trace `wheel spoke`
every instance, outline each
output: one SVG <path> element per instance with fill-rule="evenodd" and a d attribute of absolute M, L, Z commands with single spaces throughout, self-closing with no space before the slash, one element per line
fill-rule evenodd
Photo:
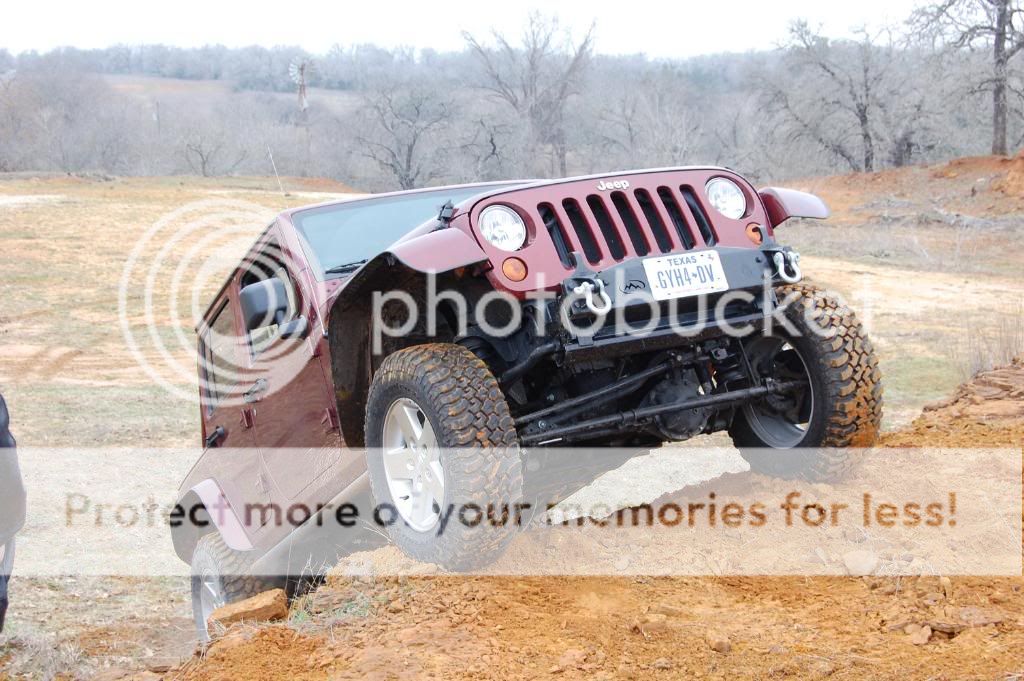
<path fill-rule="evenodd" d="M 419 439 L 417 444 L 422 447 L 432 447 L 436 445 L 436 437 L 429 420 L 425 418 L 421 427 Z"/>
<path fill-rule="evenodd" d="M 406 444 L 411 446 L 419 443 L 422 435 L 422 429 L 418 417 L 419 410 L 414 405 L 401 405 L 396 414 L 397 424 L 401 431 L 405 440 Z"/>
<path fill-rule="evenodd" d="M 384 452 L 383 460 L 385 468 L 388 474 L 392 479 L 401 480 L 412 480 L 416 463 L 416 456 L 414 450 L 407 448 L 401 448 Z"/>
<path fill-rule="evenodd" d="M 439 461 L 432 461 L 427 464 L 423 480 L 425 489 L 429 491 L 429 493 L 433 499 L 439 506 L 443 503 L 444 497 L 444 475 L 443 470 Z"/>

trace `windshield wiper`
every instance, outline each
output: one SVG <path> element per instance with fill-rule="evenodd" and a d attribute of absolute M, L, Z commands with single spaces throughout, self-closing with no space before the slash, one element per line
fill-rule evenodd
<path fill-rule="evenodd" d="M 354 271 L 366 263 L 366 259 L 360 260 L 333 266 L 325 270 L 325 274 L 346 273 Z"/>

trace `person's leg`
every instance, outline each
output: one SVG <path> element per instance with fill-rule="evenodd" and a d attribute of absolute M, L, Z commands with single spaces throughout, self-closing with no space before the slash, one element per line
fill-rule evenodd
<path fill-rule="evenodd" d="M 26 510 L 26 498 L 15 448 L 16 443 L 9 429 L 9 415 L 2 397 L 0 397 L 0 631 L 3 630 L 4 619 L 8 606 L 8 585 L 13 564 L 13 537 L 24 525 Z"/>
<path fill-rule="evenodd" d="M 7 543 L 24 525 L 26 510 L 26 494 L 23 486 L 17 457 L 15 449 L 0 446 L 0 546 Z M 4 433 L 0 431 L 0 439 Z"/>
<path fill-rule="evenodd" d="M 5 617 L 8 606 L 8 583 L 9 577 L 5 574 L 0 574 L 0 634 L 3 630 Z"/>

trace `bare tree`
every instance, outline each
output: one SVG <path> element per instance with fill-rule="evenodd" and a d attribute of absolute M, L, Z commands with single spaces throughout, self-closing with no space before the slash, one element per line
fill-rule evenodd
<path fill-rule="evenodd" d="M 879 121 L 883 112 L 904 96 L 905 80 L 893 67 L 896 60 L 896 49 L 892 42 L 878 46 L 875 38 L 862 30 L 858 41 L 832 41 L 814 31 L 802 20 L 791 25 L 785 73 L 788 82 L 766 81 L 768 107 L 780 113 L 790 126 L 792 137 L 809 137 L 823 149 L 841 159 L 854 171 L 873 172 L 876 168 L 878 155 Z"/>
<path fill-rule="evenodd" d="M 1009 74 L 1009 62 L 1024 49 L 1024 3 L 1020 0 L 943 0 L 941 2 L 918 9 L 911 18 L 911 25 L 948 42 L 955 48 L 975 48 L 980 46 L 991 50 L 991 73 L 977 85 L 979 90 L 992 92 L 992 154 L 1003 155 L 1008 153 L 1007 137 Z"/>
<path fill-rule="evenodd" d="M 463 35 L 472 53 L 477 57 L 485 76 L 483 87 L 512 108 L 528 126 L 530 138 L 537 147 L 551 147 L 554 165 L 548 172 L 568 175 L 568 147 L 565 115 L 568 99 L 577 92 L 592 54 L 594 25 L 578 43 L 573 43 L 569 34 L 563 31 L 556 19 L 547 19 L 535 13 L 530 16 L 520 44 L 516 47 L 501 33 L 493 32 L 496 48 L 488 48 L 468 32 Z"/>
<path fill-rule="evenodd" d="M 600 122 L 597 128 L 610 153 L 625 167 L 642 165 L 651 166 L 668 166 L 686 163 L 696 148 L 701 136 L 701 126 L 698 115 L 691 106 L 685 83 L 671 74 L 659 72 L 648 78 L 635 82 L 609 104 L 601 107 Z M 601 99 L 607 102 L 608 96 L 602 91 Z"/>
<path fill-rule="evenodd" d="M 395 179 L 401 189 L 411 189 L 424 184 L 435 178 L 443 168 L 439 158 L 443 155 L 444 145 L 437 143 L 433 136 L 441 134 L 448 126 L 452 117 L 451 103 L 438 94 L 443 88 L 389 86 L 368 95 L 364 112 L 369 125 L 366 133 L 359 135 L 358 140 L 364 155 Z"/>
<path fill-rule="evenodd" d="M 221 136 L 205 131 L 197 131 L 188 136 L 183 142 L 183 153 L 186 161 L 191 169 L 204 177 L 208 177 L 212 175 L 227 174 L 234 172 L 247 156 L 247 152 L 243 149 L 230 149 L 226 140 Z"/>

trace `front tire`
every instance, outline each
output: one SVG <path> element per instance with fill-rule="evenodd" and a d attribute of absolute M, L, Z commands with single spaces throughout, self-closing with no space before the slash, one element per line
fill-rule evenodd
<path fill-rule="evenodd" d="M 522 501 L 523 471 L 515 426 L 499 384 L 484 363 L 466 348 L 453 344 L 435 343 L 406 348 L 387 356 L 374 376 L 367 400 L 366 435 L 368 473 L 379 516 L 394 543 L 410 557 L 454 570 L 470 570 L 488 565 L 501 555 L 515 534 L 518 514 L 514 506 Z"/>
<path fill-rule="evenodd" d="M 882 414 L 881 375 L 871 342 L 853 311 L 822 289 L 811 284 L 803 283 L 777 288 L 779 300 L 787 306 L 783 312 L 796 331 L 794 335 L 781 328 L 772 336 L 755 338 L 746 342 L 752 369 L 762 378 L 793 379 L 803 374 L 809 383 L 807 392 L 800 395 L 798 404 L 786 404 L 784 399 L 769 397 L 753 402 L 737 412 L 729 431 L 734 443 L 753 471 L 777 477 L 816 480 L 837 480 L 848 472 L 854 462 L 842 448 L 872 446 L 878 438 Z"/>

